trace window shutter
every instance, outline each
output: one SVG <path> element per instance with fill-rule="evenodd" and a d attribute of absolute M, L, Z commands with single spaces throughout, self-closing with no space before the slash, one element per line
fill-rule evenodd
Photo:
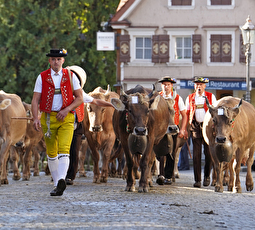
<path fill-rule="evenodd" d="M 120 50 L 120 62 L 130 62 L 130 36 L 128 35 L 120 35 L 120 46 L 119 44 Z"/>
<path fill-rule="evenodd" d="M 231 5 L 231 1 L 233 0 L 211 0 L 211 5 Z"/>
<path fill-rule="evenodd" d="M 182 5 L 191 5 L 191 1 L 193 0 L 182 0 Z"/>
<path fill-rule="evenodd" d="M 231 62 L 231 35 L 222 35 L 221 52 L 221 62 Z"/>
<path fill-rule="evenodd" d="M 155 63 L 165 63 L 169 61 L 169 35 L 153 35 L 152 38 L 152 62 Z"/>
<path fill-rule="evenodd" d="M 246 55 L 245 57 L 246 48 L 244 44 L 243 46 L 243 38 L 241 33 L 240 35 L 240 49 L 239 62 L 242 63 L 246 63 Z"/>
<path fill-rule="evenodd" d="M 165 63 L 169 61 L 169 35 L 159 35 L 159 60 L 161 63 Z"/>
<path fill-rule="evenodd" d="M 193 35 L 192 36 L 192 61 L 195 63 L 200 63 L 202 62 L 201 57 L 201 35 L 199 34 L 195 34 Z"/>
<path fill-rule="evenodd" d="M 211 0 L 211 5 L 221 5 L 221 0 Z"/>
<path fill-rule="evenodd" d="M 152 62 L 155 63 L 159 63 L 159 35 L 153 35 L 152 38 Z"/>
<path fill-rule="evenodd" d="M 220 53 L 221 47 L 221 35 L 211 35 L 211 62 L 221 62 L 221 51 Z"/>

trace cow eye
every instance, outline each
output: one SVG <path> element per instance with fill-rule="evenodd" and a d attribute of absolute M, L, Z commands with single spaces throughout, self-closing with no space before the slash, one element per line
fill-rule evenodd
<path fill-rule="evenodd" d="M 103 108 L 102 111 L 103 114 L 105 112 L 105 108 Z"/>
<path fill-rule="evenodd" d="M 214 117 L 212 121 L 214 122 L 212 123 L 216 123 L 216 119 Z"/>

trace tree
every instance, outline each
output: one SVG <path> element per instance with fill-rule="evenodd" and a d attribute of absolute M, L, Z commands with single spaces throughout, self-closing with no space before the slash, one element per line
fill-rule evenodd
<path fill-rule="evenodd" d="M 1 0 L 0 9 L 0 21 L 1 25 L 0 30 L 0 66 L 1 70 L 0 79 L 0 88 L 6 92 L 18 94 L 25 101 L 29 103 L 31 102 L 35 81 L 39 73 L 48 68 L 48 60 L 45 54 L 49 52 L 50 48 L 67 48 L 68 54 L 65 65 L 78 65 L 84 68 L 87 73 L 88 85 L 89 91 L 94 86 L 91 82 L 104 86 L 108 83 L 113 84 L 115 79 L 114 52 L 110 53 L 101 52 L 101 54 L 97 54 L 96 47 L 96 32 L 101 28 L 101 20 L 107 20 L 110 14 L 115 12 L 117 5 L 117 1 L 89 0 L 85 2 L 78 0 Z M 97 81 L 93 80 L 97 77 Z M 115 5 L 111 2 L 116 2 Z"/>

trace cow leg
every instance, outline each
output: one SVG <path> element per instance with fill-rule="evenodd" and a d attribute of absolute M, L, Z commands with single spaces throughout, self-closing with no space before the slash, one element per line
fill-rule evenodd
<path fill-rule="evenodd" d="M 34 159 L 34 169 L 33 176 L 39 176 L 39 167 L 40 155 L 36 148 L 34 147 L 32 151 L 33 151 Z"/>
<path fill-rule="evenodd" d="M 229 175 L 229 170 L 228 163 L 225 163 L 224 167 L 226 167 L 225 171 L 224 169 L 223 185 L 224 186 L 228 186 L 230 178 Z"/>
<path fill-rule="evenodd" d="M 93 183 L 100 183 L 100 177 L 99 162 L 100 156 L 99 151 L 98 151 L 95 149 L 92 150 L 91 148 L 92 153 L 91 151 L 91 154 L 93 162 L 93 172 L 94 174 L 93 179 Z"/>
<path fill-rule="evenodd" d="M 125 163 L 124 153 L 122 151 L 122 155 L 121 153 L 120 156 L 116 159 L 118 159 L 118 163 L 117 174 L 120 179 L 122 175 L 122 170 Z"/>
<path fill-rule="evenodd" d="M 246 190 L 248 191 L 252 191 L 253 189 L 253 179 L 251 171 L 251 167 L 253 163 L 254 159 L 253 155 L 254 153 L 255 146 L 251 148 L 250 147 L 249 156 L 249 157 L 247 161 L 247 168 L 246 183 Z"/>
<path fill-rule="evenodd" d="M 8 184 L 7 173 L 7 169 L 6 169 L 8 157 L 9 157 L 9 151 L 11 144 L 11 143 L 8 139 L 2 144 L 0 152 L 0 159 L 3 159 L 0 161 L 1 177 L 1 184 Z"/>
<path fill-rule="evenodd" d="M 234 170 L 236 169 L 233 168 L 234 160 L 236 159 L 232 158 L 230 162 L 228 164 L 229 173 L 230 175 L 228 187 L 228 191 L 233 191 L 234 185 L 234 176 L 235 178 L 234 174 Z"/>
<path fill-rule="evenodd" d="M 217 173 L 215 168 L 216 168 L 214 164 L 213 163 L 212 177 L 211 187 L 212 186 L 216 186 L 217 177 Z"/>
<path fill-rule="evenodd" d="M 175 155 L 175 159 L 174 172 L 174 177 L 176 178 L 180 178 L 178 169 L 178 165 L 179 159 L 181 148 L 178 148 L 178 149 Z"/>
<path fill-rule="evenodd" d="M 27 146 L 26 149 L 26 151 L 23 159 L 24 159 L 23 171 L 22 180 L 25 181 L 30 179 L 30 162 L 32 155 L 32 151 L 31 146 Z"/>
<path fill-rule="evenodd" d="M 102 166 L 100 182 L 107 183 L 108 177 L 108 169 L 109 161 L 112 149 L 114 145 L 115 139 L 115 135 L 113 140 L 113 138 L 112 138 L 107 140 L 107 143 L 104 149 L 103 150 L 103 166 Z"/>
<path fill-rule="evenodd" d="M 235 170 L 236 178 L 235 183 L 236 191 L 237 193 L 241 193 L 242 191 L 241 184 L 239 176 L 240 171 L 241 167 L 242 156 L 244 152 L 244 150 L 239 148 L 238 148 L 236 152 L 236 160 L 237 162 Z"/>
<path fill-rule="evenodd" d="M 15 180 L 20 180 L 21 176 L 21 175 L 19 171 L 18 164 L 19 156 L 15 147 L 13 146 L 11 146 L 10 149 L 10 158 L 13 163 L 12 162 L 13 170 L 13 175 L 12 179 Z"/>
<path fill-rule="evenodd" d="M 223 192 L 223 187 L 222 178 L 223 180 L 222 175 L 223 175 L 222 172 L 222 163 L 217 163 L 219 162 L 215 163 L 215 165 L 217 176 L 217 181 L 215 187 L 215 192 Z"/>
<path fill-rule="evenodd" d="M 86 177 L 86 174 L 84 166 L 86 156 L 87 146 L 88 148 L 87 140 L 83 140 L 82 143 L 81 148 L 79 152 L 79 176 L 82 177 Z M 89 160 L 88 163 L 89 165 Z"/>

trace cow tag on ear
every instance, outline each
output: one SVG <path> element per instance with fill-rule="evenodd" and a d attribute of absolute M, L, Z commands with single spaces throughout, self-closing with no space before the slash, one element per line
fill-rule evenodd
<path fill-rule="evenodd" d="M 132 104 L 138 104 L 138 96 L 132 96 Z"/>
<path fill-rule="evenodd" d="M 224 109 L 220 108 L 218 110 L 218 115 L 220 116 L 224 115 Z"/>
<path fill-rule="evenodd" d="M 152 104 L 151 103 L 151 108 L 152 110 L 156 110 L 158 106 L 159 102 L 161 96 L 159 94 L 154 100 Z"/>
<path fill-rule="evenodd" d="M 0 107 L 0 109 L 3 110 L 4 110 L 9 106 L 11 105 L 11 99 L 5 99 L 1 102 Z"/>
<path fill-rule="evenodd" d="M 116 98 L 111 98 L 111 102 L 115 109 L 119 111 L 124 111 L 125 110 L 125 106 L 122 102 L 122 101 Z"/>

